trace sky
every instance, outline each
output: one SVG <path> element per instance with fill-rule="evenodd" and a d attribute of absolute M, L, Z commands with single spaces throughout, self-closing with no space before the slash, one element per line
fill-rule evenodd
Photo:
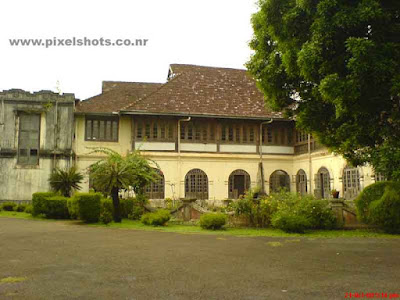
<path fill-rule="evenodd" d="M 63 93 L 75 93 L 76 97 L 82 100 L 101 93 L 101 81 L 166 82 L 169 64 L 176 63 L 236 68 L 243 68 L 251 53 L 248 44 L 252 35 L 250 20 L 251 16 L 257 9 L 255 0 L 133 0 L 128 1 L 54 0 L 10 0 L 0 2 L 1 19 L 0 17 L 0 91 L 15 88 L 31 91 L 48 90 L 56 91 L 60 89 Z M 29 46 L 11 46 L 9 39 L 72 39 L 72 37 L 94 39 L 148 39 L 146 46 L 105 47 L 83 46 L 78 47 L 64 46 L 37 47 Z"/>

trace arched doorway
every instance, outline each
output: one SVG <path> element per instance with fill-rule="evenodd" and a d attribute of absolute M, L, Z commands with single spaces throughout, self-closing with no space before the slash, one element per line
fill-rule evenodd
<path fill-rule="evenodd" d="M 162 171 L 158 169 L 154 170 L 158 173 L 159 177 L 159 179 L 155 182 L 153 182 L 145 188 L 145 194 L 148 198 L 149 199 L 164 199 L 165 195 L 165 180 L 164 175 Z"/>
<path fill-rule="evenodd" d="M 270 187 L 270 193 L 278 192 L 282 189 L 284 189 L 288 191 L 290 191 L 290 178 L 288 174 L 284 171 L 280 170 L 277 170 L 272 173 L 270 177 L 269 183 Z"/>
<path fill-rule="evenodd" d="M 346 199 L 353 199 L 359 194 L 361 189 L 360 180 L 360 174 L 358 168 L 350 167 L 351 166 L 346 166 L 343 171 L 342 179 L 343 185 L 343 197 Z"/>
<path fill-rule="evenodd" d="M 301 195 L 306 195 L 307 193 L 307 178 L 306 174 L 304 170 L 301 169 L 297 172 L 296 177 L 296 191 Z"/>
<path fill-rule="evenodd" d="M 238 199 L 238 198 L 246 193 L 250 187 L 250 176 L 246 171 L 239 169 L 232 172 L 229 177 L 228 188 L 228 194 L 230 199 Z"/>
<path fill-rule="evenodd" d="M 330 179 L 330 175 L 328 170 L 324 167 L 322 167 L 317 171 L 319 172 L 315 175 L 316 187 L 315 192 L 315 196 L 318 198 L 329 198 L 331 193 Z"/>
<path fill-rule="evenodd" d="M 199 200 L 203 200 L 208 199 L 208 178 L 205 172 L 199 169 L 192 169 L 186 174 L 185 179 L 185 198 L 194 198 Z"/>

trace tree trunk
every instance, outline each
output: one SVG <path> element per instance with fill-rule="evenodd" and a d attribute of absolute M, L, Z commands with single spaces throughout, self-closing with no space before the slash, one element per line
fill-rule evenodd
<path fill-rule="evenodd" d="M 118 192 L 119 191 L 118 188 L 113 188 L 111 192 L 112 200 L 113 202 L 114 212 L 113 216 L 114 222 L 119 223 L 121 223 L 121 217 L 120 202 Z"/>

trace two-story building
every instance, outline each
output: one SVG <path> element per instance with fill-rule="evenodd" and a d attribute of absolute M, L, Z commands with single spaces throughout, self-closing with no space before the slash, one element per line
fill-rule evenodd
<path fill-rule="evenodd" d="M 237 198 L 251 187 L 263 187 L 267 193 L 283 187 L 301 193 L 312 193 L 319 197 L 330 197 L 332 188 L 340 191 L 342 196 L 353 199 L 363 187 L 379 179 L 370 167 L 354 168 L 348 165 L 344 159 L 329 152 L 309 135 L 296 131 L 294 121 L 286 119 L 280 113 L 274 112 L 265 107 L 264 97 L 257 88 L 255 82 L 244 70 L 186 65 L 170 65 L 166 84 L 151 83 L 103 82 L 102 94 L 81 102 L 76 106 L 75 119 L 75 141 L 76 165 L 83 171 L 101 157 L 90 152 L 96 147 L 108 147 L 122 154 L 137 149 L 159 164 L 162 180 L 146 189 L 150 199 L 181 198 L 194 198 L 214 201 Z M 83 189 L 89 190 L 89 177 Z"/>
<path fill-rule="evenodd" d="M 295 130 L 295 121 L 284 118 L 282 114 L 266 109 L 264 98 L 253 80 L 245 70 L 174 64 L 170 66 L 166 83 L 103 82 L 102 93 L 87 100 L 79 101 L 71 94 L 60 95 L 47 91 L 33 93 L 17 90 L 4 91 L 0 93 L 0 200 L 30 200 L 33 192 L 49 190 L 48 178 L 53 168 L 76 165 L 86 176 L 82 191 L 89 191 L 90 183 L 87 170 L 90 165 L 102 157 L 92 151 L 97 147 L 107 147 L 124 155 L 135 148 L 157 163 L 162 180 L 146 188 L 149 199 L 182 198 L 193 198 L 215 201 L 238 198 L 251 187 L 258 187 L 269 193 L 284 187 L 294 192 L 314 194 L 318 197 L 329 198 L 334 188 L 347 199 L 352 199 L 367 185 L 382 179 L 369 167 L 352 168 L 342 157 L 329 152 L 309 135 Z"/>

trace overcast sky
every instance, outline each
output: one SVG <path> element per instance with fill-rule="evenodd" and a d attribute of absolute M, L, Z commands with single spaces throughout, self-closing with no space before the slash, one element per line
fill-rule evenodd
<path fill-rule="evenodd" d="M 239 68 L 243 68 L 250 55 L 248 44 L 252 34 L 250 17 L 256 10 L 255 0 L 138 0 L 88 1 L 14 0 L 0 2 L 0 69 L 0 91 L 13 88 L 18 88 L 30 91 L 47 90 L 55 90 L 59 80 L 62 92 L 75 93 L 77 98 L 84 99 L 100 93 L 102 80 L 123 81 L 165 82 L 169 64 L 179 63 Z M 55 37 L 62 39 L 75 38 L 149 39 L 146 47 L 48 47 L 11 47 L 8 39 L 33 38 L 51 39 Z"/>

